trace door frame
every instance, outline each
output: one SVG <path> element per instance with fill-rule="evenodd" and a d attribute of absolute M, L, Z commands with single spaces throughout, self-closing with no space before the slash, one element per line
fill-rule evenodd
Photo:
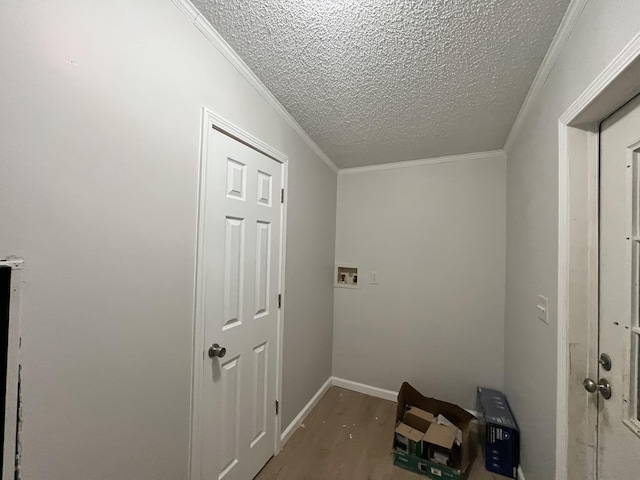
<path fill-rule="evenodd" d="M 0 472 L 0 479 L 5 480 L 14 479 L 17 464 L 16 457 L 18 453 L 21 433 L 22 415 L 20 411 L 21 398 L 20 387 L 20 377 L 21 373 L 20 354 L 21 335 L 20 328 L 24 259 L 14 256 L 1 256 L 0 261 L 0 266 L 11 268 L 9 318 L 7 341 L 7 354 L 6 371 L 5 410 L 2 414 L 5 420 L 4 427 L 4 443 L 2 451 L 2 468 Z"/>
<path fill-rule="evenodd" d="M 582 379 L 598 373 L 598 285 L 599 123 L 640 92 L 640 32 L 625 47 L 564 113 L 559 119 L 558 273 L 558 324 L 556 438 L 556 480 L 568 479 L 569 471 L 575 479 L 597 480 L 597 397 L 587 394 L 582 386 Z"/>
<path fill-rule="evenodd" d="M 282 170 L 282 184 L 285 194 L 285 201 L 281 203 L 281 210 L 279 280 L 279 292 L 282 296 L 281 308 L 278 309 L 277 323 L 276 370 L 276 395 L 279 402 L 282 397 L 282 379 L 283 333 L 285 298 L 286 233 L 288 180 L 288 156 L 284 154 L 205 107 L 202 110 L 200 144 L 200 163 L 198 183 L 197 234 L 195 268 L 193 348 L 193 357 L 191 387 L 191 407 L 189 476 L 189 480 L 201 480 L 202 436 L 201 424 L 202 412 L 202 388 L 203 368 L 204 314 L 200 293 L 203 288 L 203 272 L 200 264 L 203 241 L 204 203 L 206 199 L 205 185 L 209 137 L 212 128 L 221 132 L 280 163 Z M 281 451 L 281 413 L 274 416 L 275 424 L 274 455 Z"/>

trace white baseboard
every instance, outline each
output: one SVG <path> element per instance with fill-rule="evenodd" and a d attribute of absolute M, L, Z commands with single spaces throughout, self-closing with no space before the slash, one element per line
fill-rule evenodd
<path fill-rule="evenodd" d="M 517 476 L 518 480 L 525 480 L 525 477 L 523 472 L 521 466 L 519 466 L 517 472 Z"/>
<path fill-rule="evenodd" d="M 387 390 L 356 382 L 336 377 L 333 377 L 333 386 L 339 387 L 376 397 L 395 402 L 397 401 L 398 392 Z M 473 415 L 477 418 L 479 414 L 476 410 L 464 409 Z"/>
<path fill-rule="evenodd" d="M 332 377 L 330 377 L 321 387 L 289 425 L 281 434 L 281 448 L 290 439 L 294 432 L 298 429 L 305 419 L 322 398 L 332 385 Z"/>
<path fill-rule="evenodd" d="M 352 381 L 336 377 L 332 377 L 333 385 L 334 386 L 347 389 L 375 397 L 395 402 L 397 401 L 397 396 L 398 392 L 383 389 Z"/>
<path fill-rule="evenodd" d="M 384 389 L 352 381 L 337 377 L 330 377 L 322 386 L 288 426 L 281 434 L 281 448 L 290 439 L 294 432 L 298 429 L 305 419 L 329 389 L 333 386 L 343 388 L 386 400 L 396 402 L 397 398 L 398 392 Z M 518 472 L 518 480 L 525 480 L 521 469 L 519 467 Z M 468 412 L 477 417 L 478 413 L 475 411 L 466 409 Z"/>

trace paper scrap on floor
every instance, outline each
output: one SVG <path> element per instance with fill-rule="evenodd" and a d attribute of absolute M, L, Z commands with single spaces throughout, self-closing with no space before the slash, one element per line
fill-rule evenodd
<path fill-rule="evenodd" d="M 439 414 L 436 418 L 436 423 L 447 426 L 452 427 L 457 429 L 456 434 L 455 445 L 460 446 L 462 442 L 462 431 L 458 428 L 442 414 Z"/>

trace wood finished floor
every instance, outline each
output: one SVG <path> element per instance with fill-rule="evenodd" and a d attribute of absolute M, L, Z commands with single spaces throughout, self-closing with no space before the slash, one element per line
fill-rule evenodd
<path fill-rule="evenodd" d="M 394 428 L 395 403 L 333 386 L 286 444 L 281 452 L 269 462 L 257 476 L 256 480 L 276 479 L 287 480 L 340 480 L 424 480 L 429 477 L 417 475 L 394 466 L 391 447 Z M 485 471 L 481 455 L 477 455 L 467 480 L 503 480 L 507 478 Z M 474 445 L 477 452 L 477 440 Z"/>

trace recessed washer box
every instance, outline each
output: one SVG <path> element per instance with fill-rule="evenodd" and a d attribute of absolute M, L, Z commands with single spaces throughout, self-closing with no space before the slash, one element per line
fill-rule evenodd
<path fill-rule="evenodd" d="M 335 264 L 334 282 L 334 286 L 341 288 L 360 288 L 359 284 L 360 280 L 358 272 L 359 270 L 357 266 L 345 264 Z"/>

